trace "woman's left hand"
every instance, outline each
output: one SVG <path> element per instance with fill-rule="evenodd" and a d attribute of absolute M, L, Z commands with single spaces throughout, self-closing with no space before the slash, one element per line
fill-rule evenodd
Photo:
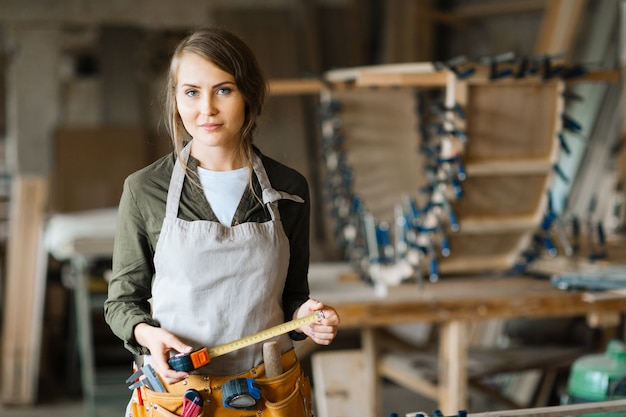
<path fill-rule="evenodd" d="M 298 331 L 303 332 L 316 343 L 322 345 L 329 345 L 334 339 L 337 333 L 338 327 L 340 323 L 340 319 L 336 311 L 331 306 L 327 306 L 316 300 L 310 299 L 301 305 L 294 315 L 294 319 L 298 319 L 322 310 L 325 318 L 318 322 L 298 328 Z"/>

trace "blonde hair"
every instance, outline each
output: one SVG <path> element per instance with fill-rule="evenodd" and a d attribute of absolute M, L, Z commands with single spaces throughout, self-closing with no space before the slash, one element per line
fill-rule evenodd
<path fill-rule="evenodd" d="M 241 141 L 237 150 L 237 158 L 241 157 L 247 162 L 251 172 L 254 155 L 252 144 L 257 125 L 257 118 L 262 112 L 268 90 L 267 81 L 252 50 L 237 36 L 231 32 L 218 28 L 208 28 L 195 31 L 180 42 L 175 49 L 171 60 L 167 80 L 165 99 L 166 126 L 174 148 L 179 158 L 182 149 L 192 139 L 186 130 L 177 109 L 176 96 L 177 76 L 181 58 L 186 53 L 193 53 L 207 60 L 234 77 L 237 88 L 243 95 L 245 102 L 245 118 L 241 130 Z"/>

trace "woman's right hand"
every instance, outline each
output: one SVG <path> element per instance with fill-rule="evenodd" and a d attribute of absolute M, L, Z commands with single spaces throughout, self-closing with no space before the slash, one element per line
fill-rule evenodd
<path fill-rule="evenodd" d="M 175 353 L 191 353 L 192 347 L 184 343 L 173 334 L 167 330 L 144 323 L 139 323 L 134 330 L 135 340 L 141 345 L 146 347 L 150 352 L 152 359 L 152 365 L 155 370 L 164 381 L 169 384 L 176 383 L 190 376 L 187 372 L 181 372 L 171 369 L 167 361 L 170 357 L 170 352 L 175 350 Z"/>

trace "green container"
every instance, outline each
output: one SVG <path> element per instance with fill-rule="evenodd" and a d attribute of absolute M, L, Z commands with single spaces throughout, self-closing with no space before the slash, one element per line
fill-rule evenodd
<path fill-rule="evenodd" d="M 626 398 L 626 346 L 621 341 L 611 340 L 608 345 L 605 353 L 584 356 L 575 362 L 571 368 L 568 383 L 569 403 L 578 403 L 616 400 Z M 596 417 L 608 415 L 613 416 L 626 417 L 626 411 L 606 414 L 588 414 L 589 417 Z"/>

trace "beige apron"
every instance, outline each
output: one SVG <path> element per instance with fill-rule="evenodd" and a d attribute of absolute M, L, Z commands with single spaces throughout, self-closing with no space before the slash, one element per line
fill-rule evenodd
<path fill-rule="evenodd" d="M 272 220 L 264 223 L 244 223 L 229 227 L 210 221 L 184 221 L 177 217 L 178 210 L 185 174 L 182 165 L 177 161 L 172 175 L 167 200 L 166 213 L 155 252 L 155 278 L 152 289 L 153 303 L 153 317 L 165 328 L 193 347 L 211 347 L 232 341 L 284 322 L 282 295 L 289 264 L 289 242 L 281 224 L 277 202 L 281 197 L 303 202 L 300 197 L 288 195 L 272 189 L 263 165 L 257 155 L 253 167 L 261 186 L 263 202 L 271 214 Z M 199 372 L 217 375 L 225 375 L 243 372 L 262 363 L 262 344 L 257 344 L 214 359 Z M 286 334 L 277 338 L 283 353 L 292 348 L 292 341 Z M 185 147 L 181 156 L 186 162 L 191 143 Z"/>
<path fill-rule="evenodd" d="M 155 277 L 152 290 L 153 317 L 165 328 L 193 347 L 214 346 L 229 342 L 284 322 L 282 295 L 289 264 L 289 243 L 280 220 L 278 200 L 283 199 L 304 202 L 299 196 L 293 196 L 273 189 L 260 159 L 256 155 L 253 168 L 262 189 L 262 199 L 273 220 L 263 223 L 242 223 L 229 228 L 213 221 L 184 221 L 177 217 L 178 210 L 185 174 L 180 162 L 175 163 L 167 198 L 166 213 L 155 252 Z M 262 344 L 258 344 L 215 358 L 189 379 L 167 387 L 169 393 L 159 394 L 142 388 L 144 398 L 140 407 L 136 394 L 132 397 L 127 414 L 133 416 L 154 415 L 177 416 L 182 408 L 182 392 L 191 387 L 197 387 L 208 400 L 201 415 L 218 415 L 229 416 L 254 415 L 295 417 L 311 415 L 311 393 L 308 379 L 303 373 L 293 353 L 293 345 L 287 334 L 272 339 L 278 341 L 283 355 L 285 374 L 271 379 L 264 378 Z M 256 378 L 263 387 L 263 401 L 256 411 L 248 412 L 223 408 L 217 404 L 220 395 L 221 381 L 236 375 Z M 186 162 L 190 152 L 191 142 L 183 150 L 181 157 Z"/>

